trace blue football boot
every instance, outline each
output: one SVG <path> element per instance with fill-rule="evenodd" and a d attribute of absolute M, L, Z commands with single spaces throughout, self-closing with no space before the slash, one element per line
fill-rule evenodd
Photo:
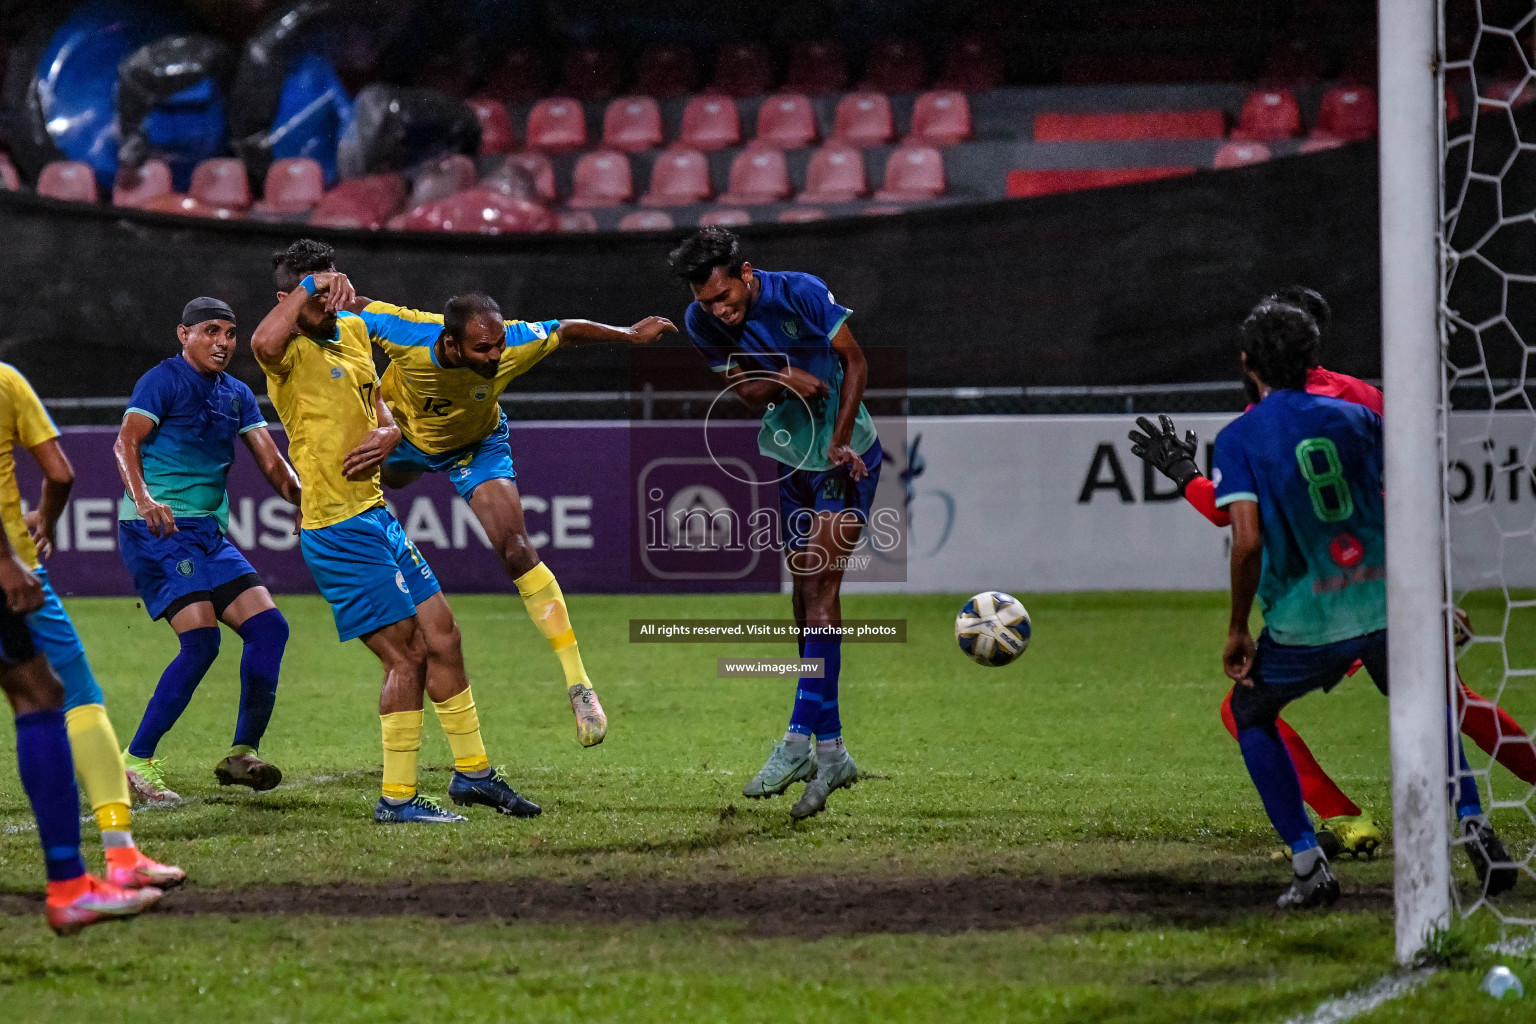
<path fill-rule="evenodd" d="M 435 802 L 418 794 L 403 804 L 392 804 L 381 797 L 375 808 L 374 819 L 378 823 L 446 824 L 467 821 L 465 817 L 446 810 Z"/>
<path fill-rule="evenodd" d="M 542 807 L 521 796 L 494 771 L 490 775 L 480 778 L 472 778 L 455 770 L 447 794 L 454 804 L 464 806 L 478 804 L 490 807 L 505 815 L 526 818 L 536 817 L 542 813 Z"/>

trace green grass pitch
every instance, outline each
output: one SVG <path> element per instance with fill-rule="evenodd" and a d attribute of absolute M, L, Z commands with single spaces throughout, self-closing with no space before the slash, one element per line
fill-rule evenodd
<path fill-rule="evenodd" d="M 286 786 L 263 796 L 218 788 L 210 770 L 228 747 L 237 691 L 238 638 L 226 630 L 224 654 L 161 751 L 187 807 L 136 814 L 136 835 L 151 855 L 186 866 L 194 880 L 146 918 L 56 941 L 26 900 L 42 887 L 35 832 L 0 832 L 0 1019 L 32 1022 L 161 1020 L 338 1021 L 1285 1021 L 1391 970 L 1390 858 L 1339 866 L 1347 893 L 1336 912 L 1282 916 L 1252 902 L 1214 906 L 1201 884 L 1277 896 L 1288 870 L 1268 857 L 1278 844 L 1218 715 L 1224 594 L 1089 594 L 1028 597 L 1035 641 L 1013 667 L 983 670 L 957 652 L 951 626 L 962 596 L 846 596 L 844 616 L 907 619 L 909 643 L 845 647 L 841 701 L 847 744 L 868 777 L 810 822 L 790 822 L 790 798 L 749 802 L 738 793 L 785 727 L 792 683 L 714 679 L 717 656 L 791 654 L 789 647 L 628 644 L 630 617 L 784 617 L 784 596 L 572 597 L 584 657 L 611 719 L 605 745 L 579 749 L 555 662 L 514 596 L 453 597 L 491 760 L 546 812 L 531 822 L 478 813 L 456 828 L 376 827 L 369 816 L 379 782 L 378 667 L 362 644 L 337 645 L 327 608 L 315 597 L 280 600 L 294 630 L 265 755 L 286 772 Z M 606 920 L 600 900 L 563 921 L 559 906 L 512 918 L 466 909 L 463 920 L 395 911 L 305 910 L 303 893 L 404 893 L 431 883 L 484 881 L 514 893 L 520 880 L 565 892 L 731 892 L 770 882 L 836 893 L 838 886 L 958 885 L 968 907 L 986 918 L 989 890 L 1040 882 L 1040 906 L 1014 925 L 931 918 L 893 929 L 769 906 L 742 916 L 636 907 Z M 1385 702 L 1362 675 L 1287 714 L 1347 791 L 1386 821 L 1390 813 Z M 119 738 L 126 742 L 174 644 L 167 628 L 147 621 L 132 601 L 76 600 L 68 603 L 103 683 Z M 1458 933 L 1471 958 L 1359 1020 L 1516 1020 L 1528 1004 L 1496 1004 L 1474 991 L 1499 928 L 1484 915 Z M 0 827 L 27 823 L 9 729 L 0 730 Z M 429 714 L 423 742 L 423 791 L 441 797 L 447 783 L 448 748 Z M 1536 827 L 1514 808 L 1494 816 L 1514 848 L 1529 849 Z M 287 893 L 289 905 L 238 914 L 242 893 Z M 1504 706 L 1536 722 L 1536 693 L 1510 688 Z M 1493 690 L 1498 669 L 1485 658 L 1468 682 Z M 174 906 L 229 897 L 225 910 L 193 915 Z M 1520 795 L 1514 777 L 1494 769 L 1497 797 Z M 1504 957 L 1536 989 L 1536 961 Z M 1157 907 L 1121 897 L 1160 886 Z M 1079 907 L 1061 892 L 1110 894 Z M 99 866 L 99 843 L 86 826 L 88 859 Z M 1536 882 L 1525 878 L 1516 903 L 1536 897 Z"/>

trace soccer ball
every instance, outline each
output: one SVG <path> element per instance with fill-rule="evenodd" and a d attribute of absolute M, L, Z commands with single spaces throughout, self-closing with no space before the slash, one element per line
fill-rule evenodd
<path fill-rule="evenodd" d="M 1002 592 L 984 592 L 976 595 L 966 602 L 956 619 L 956 638 L 962 652 L 978 663 L 990 667 L 998 667 L 1011 663 L 1027 648 L 1031 634 L 1031 623 L 1027 610 L 1016 598 Z"/>

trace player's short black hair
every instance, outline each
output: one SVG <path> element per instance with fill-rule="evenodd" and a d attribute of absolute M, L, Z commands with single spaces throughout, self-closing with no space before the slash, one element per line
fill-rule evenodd
<path fill-rule="evenodd" d="M 488 295 L 471 292 L 455 296 L 448 301 L 444 309 L 444 332 L 458 340 L 462 340 L 469 322 L 480 315 L 490 315 L 499 320 L 504 319 L 498 303 Z"/>
<path fill-rule="evenodd" d="M 272 260 L 274 281 L 279 291 L 292 291 L 309 274 L 333 270 L 335 265 L 335 251 L 330 245 L 311 239 L 298 239 L 285 249 L 273 253 Z"/>
<path fill-rule="evenodd" d="M 1265 299 L 1258 304 L 1240 327 L 1240 345 L 1248 367 L 1263 383 L 1272 388 L 1304 390 L 1308 370 L 1315 366 L 1321 343 L 1317 323 L 1305 309 L 1274 299 Z"/>
<path fill-rule="evenodd" d="M 1317 325 L 1320 337 L 1326 339 L 1331 329 L 1331 308 L 1323 296 L 1317 290 L 1301 285 L 1290 285 L 1278 289 L 1266 297 L 1297 307 L 1308 313 Z"/>
<path fill-rule="evenodd" d="M 708 226 L 698 229 L 669 254 L 668 263 L 675 275 L 694 285 L 704 284 L 716 267 L 723 267 L 729 276 L 740 277 L 743 264 L 740 239 L 733 233 L 722 227 Z"/>

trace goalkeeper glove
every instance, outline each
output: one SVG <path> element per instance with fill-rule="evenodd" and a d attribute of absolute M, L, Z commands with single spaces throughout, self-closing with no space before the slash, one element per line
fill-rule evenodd
<path fill-rule="evenodd" d="M 1137 424 L 1141 431 L 1129 431 L 1133 454 L 1148 463 L 1178 486 L 1179 494 L 1183 495 L 1189 483 L 1203 475 L 1197 466 L 1198 439 L 1194 431 L 1187 431 L 1184 439 L 1180 441 L 1173 421 L 1166 415 L 1159 415 L 1159 424 L 1155 425 L 1146 417 L 1138 417 Z"/>

